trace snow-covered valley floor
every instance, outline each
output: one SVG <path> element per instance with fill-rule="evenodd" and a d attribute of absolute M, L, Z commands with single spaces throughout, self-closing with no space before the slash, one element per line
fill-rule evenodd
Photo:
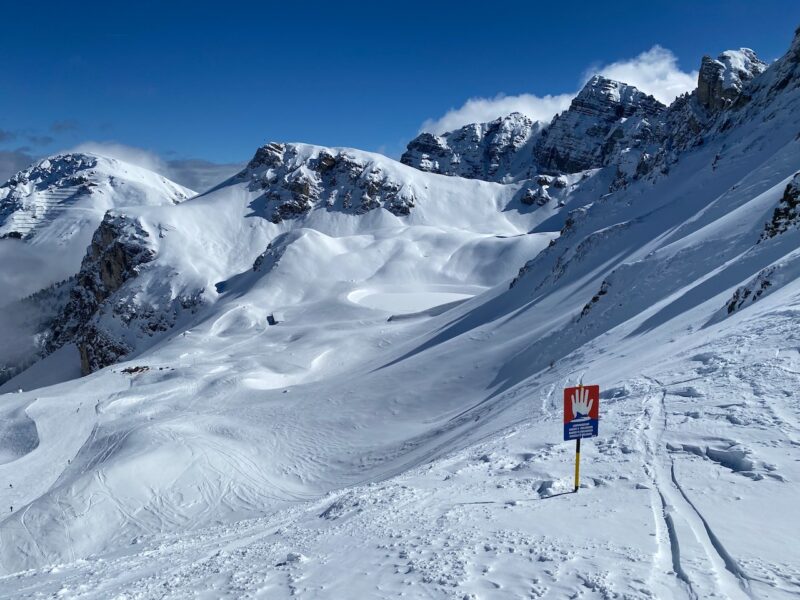
<path fill-rule="evenodd" d="M 480 409 L 465 434 L 466 447 L 392 477 L 338 489 L 307 500 L 296 498 L 264 516 L 177 534 L 141 534 L 109 554 L 4 576 L 0 582 L 3 597 L 21 598 L 459 598 L 787 598 L 800 596 L 800 525 L 793 488 L 800 479 L 800 408 L 794 400 L 800 381 L 800 339 L 795 328 L 800 309 L 785 309 L 694 334 L 697 344 L 676 349 L 664 338 L 664 348 L 637 348 L 638 341 L 620 342 L 615 348 L 632 354 L 626 361 L 611 348 L 593 360 L 583 376 L 603 382 L 601 436 L 583 444 L 581 491 L 571 494 L 574 444 L 561 442 L 561 386 L 574 381 L 580 358 L 568 357 L 505 396 L 518 398 L 492 423 L 483 426 Z"/>

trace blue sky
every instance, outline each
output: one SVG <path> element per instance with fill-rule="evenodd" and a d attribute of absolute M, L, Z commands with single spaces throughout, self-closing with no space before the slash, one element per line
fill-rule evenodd
<path fill-rule="evenodd" d="M 142 148 L 175 165 L 233 163 L 245 160 L 266 140 L 298 141 L 357 147 L 397 156 L 425 122 L 435 129 L 437 120 L 449 114 L 448 123 L 514 106 L 514 102 L 496 105 L 498 93 L 530 102 L 547 94 L 574 94 L 590 71 L 616 64 L 625 72 L 667 68 L 665 77 L 690 78 L 704 53 L 715 55 L 728 48 L 751 47 L 767 62 L 784 53 L 800 20 L 800 2 L 793 0 L 674 2 L 566 2 L 369 2 L 151 2 L 3 3 L 0 14 L 4 27 L 0 65 L 5 91 L 0 96 L 0 163 L 42 155 L 90 141 Z M 657 45 L 665 50 L 653 60 L 671 62 L 671 66 L 629 63 Z M 471 98 L 489 99 L 465 112 L 455 112 Z M 558 104 L 558 97 L 543 112 Z"/>

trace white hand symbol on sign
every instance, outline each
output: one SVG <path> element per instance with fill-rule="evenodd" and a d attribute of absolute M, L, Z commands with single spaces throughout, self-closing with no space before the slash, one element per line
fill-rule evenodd
<path fill-rule="evenodd" d="M 573 417 L 573 421 L 578 420 L 588 420 L 590 411 L 593 404 L 593 400 L 589 399 L 589 392 L 588 388 L 579 387 L 576 392 L 571 395 L 571 402 Z"/>

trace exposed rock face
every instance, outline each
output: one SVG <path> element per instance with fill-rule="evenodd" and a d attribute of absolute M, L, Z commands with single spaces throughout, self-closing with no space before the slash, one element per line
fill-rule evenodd
<path fill-rule="evenodd" d="M 761 240 L 772 238 L 785 232 L 791 227 L 798 227 L 800 223 L 800 172 L 793 177 L 792 181 L 788 184 L 780 201 L 773 214 L 771 221 L 765 225 L 765 229 L 761 236 Z"/>
<path fill-rule="evenodd" d="M 701 106 L 713 110 L 721 110 L 734 104 L 739 98 L 747 82 L 751 80 L 766 69 L 768 65 L 759 59 L 752 50 L 745 48 L 737 50 L 731 50 L 721 53 L 716 60 L 708 56 L 703 57 L 698 77 L 697 98 Z"/>
<path fill-rule="evenodd" d="M 749 282 L 745 285 L 737 288 L 730 299 L 726 304 L 726 310 L 728 314 L 732 314 L 746 305 L 746 304 L 755 302 L 767 292 L 772 285 L 771 279 L 776 271 L 776 267 L 769 267 L 762 270 Z"/>
<path fill-rule="evenodd" d="M 471 124 L 454 131 L 439 135 L 423 133 L 409 143 L 401 159 L 403 163 L 428 172 L 499 182 L 530 177 L 532 173 L 532 146 L 541 128 L 540 124 L 519 113 L 513 113 L 508 116 L 487 123 Z"/>
<path fill-rule="evenodd" d="M 534 154 L 539 165 L 547 171 L 571 173 L 604 166 L 628 143 L 638 146 L 645 144 L 654 137 L 654 124 L 667 108 L 651 96 L 645 94 L 632 86 L 597 75 L 592 78 L 575 98 L 568 110 L 555 117 L 536 144 Z"/>
<path fill-rule="evenodd" d="M 153 260 L 155 253 L 148 240 L 149 234 L 136 222 L 124 216 L 108 213 L 94 235 L 71 292 L 69 301 L 53 327 L 47 349 L 51 351 L 73 340 L 80 350 L 82 371 L 88 373 L 114 362 L 129 351 L 125 345 L 101 330 L 93 320 L 104 305 L 123 284 L 137 275 L 142 265 Z"/>
<path fill-rule="evenodd" d="M 313 208 L 323 208 L 356 214 L 362 214 L 374 209 L 383 208 L 398 216 L 409 214 L 416 200 L 412 185 L 408 182 L 397 180 L 377 163 L 365 159 L 345 150 L 330 151 L 316 147 L 293 144 L 269 143 L 261 148 L 238 177 L 251 179 L 251 189 L 263 189 L 266 202 L 267 217 L 276 223 L 303 215 Z"/>

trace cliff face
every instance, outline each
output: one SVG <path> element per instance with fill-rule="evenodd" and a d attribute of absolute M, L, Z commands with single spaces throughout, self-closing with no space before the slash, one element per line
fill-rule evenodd
<path fill-rule="evenodd" d="M 701 106 L 713 110 L 721 110 L 734 104 L 740 97 L 747 83 L 766 69 L 768 65 L 759 59 L 753 51 L 746 48 L 731 50 L 724 52 L 714 59 L 708 56 L 703 57 L 698 77 L 697 98 Z"/>
<path fill-rule="evenodd" d="M 651 96 L 645 94 L 634 87 L 596 75 L 584 87 L 573 101 L 569 109 L 556 117 L 545 131 L 536 146 L 534 156 L 538 164 L 545 170 L 555 172 L 577 172 L 606 165 L 627 145 L 641 146 L 649 142 L 653 137 L 654 124 L 667 108 Z"/>
<path fill-rule="evenodd" d="M 72 289 L 69 300 L 58 319 L 54 322 L 46 350 L 52 351 L 69 342 L 75 342 L 80 352 L 82 372 L 87 373 L 114 362 L 128 351 L 126 346 L 100 330 L 93 321 L 101 310 L 111 310 L 124 317 L 124 313 L 106 305 L 110 298 L 128 281 L 137 276 L 140 267 L 155 258 L 155 252 L 148 240 L 149 234 L 136 222 L 123 216 L 108 213 L 95 232 Z"/>
<path fill-rule="evenodd" d="M 786 232 L 791 228 L 797 228 L 800 224 L 800 172 L 798 172 L 786 187 L 780 201 L 773 214 L 771 221 L 767 223 L 761 237 L 762 241 L 768 239 Z"/>
<path fill-rule="evenodd" d="M 401 162 L 427 172 L 498 182 L 531 177 L 532 148 L 542 125 L 519 113 L 513 113 L 505 117 L 487 123 L 471 124 L 440 136 L 429 133 L 423 133 L 409 143 L 406 151 L 401 158 Z"/>

